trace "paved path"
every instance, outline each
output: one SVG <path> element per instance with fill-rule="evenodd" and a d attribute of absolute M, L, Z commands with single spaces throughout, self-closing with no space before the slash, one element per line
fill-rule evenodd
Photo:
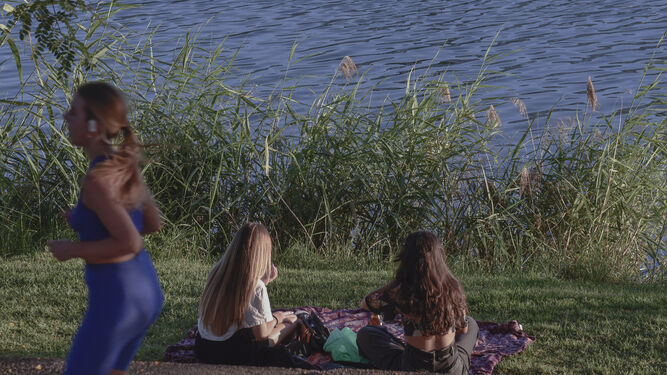
<path fill-rule="evenodd" d="M 212 374 L 221 375 L 233 374 L 248 375 L 272 374 L 281 375 L 302 375 L 306 374 L 329 375 L 375 375 L 410 374 L 403 372 L 355 369 L 337 369 L 324 372 L 299 369 L 231 366 L 198 364 L 183 364 L 164 362 L 132 362 L 129 374 L 136 375 L 185 375 L 189 374 L 206 375 Z M 59 359 L 42 359 L 7 357 L 0 357 L 0 374 L 23 375 L 31 374 L 46 375 L 60 375 L 64 367 L 64 361 Z"/>

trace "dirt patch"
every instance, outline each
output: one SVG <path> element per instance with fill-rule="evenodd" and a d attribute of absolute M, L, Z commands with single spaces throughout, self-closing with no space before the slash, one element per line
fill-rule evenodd
<path fill-rule="evenodd" d="M 222 375 L 230 374 L 251 375 L 269 374 L 284 375 L 325 374 L 338 375 L 376 375 L 399 374 L 409 374 L 403 372 L 372 370 L 354 369 L 348 368 L 336 369 L 324 372 L 300 369 L 233 366 L 197 364 L 184 364 L 165 362 L 133 362 L 130 367 L 129 374 L 161 375 L 184 375 L 188 374 L 207 375 L 211 374 Z M 59 359 L 22 358 L 11 357 L 0 357 L 0 374 L 23 375 L 31 374 L 44 375 L 61 375 L 64 369 L 64 361 Z"/>

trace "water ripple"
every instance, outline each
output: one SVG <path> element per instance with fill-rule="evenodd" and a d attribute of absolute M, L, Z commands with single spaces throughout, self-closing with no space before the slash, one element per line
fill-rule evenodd
<path fill-rule="evenodd" d="M 267 94 L 283 80 L 292 43 L 298 42 L 295 59 L 313 55 L 290 66 L 289 77 L 309 77 L 299 81 L 303 87 L 294 97 L 308 104 L 325 88 L 343 56 L 351 56 L 361 72 L 365 73 L 362 90 L 377 84 L 375 98 L 398 97 L 403 93 L 408 72 L 414 67 L 417 75 L 423 73 L 430 64 L 430 72 L 436 76 L 444 72 L 446 80 L 466 82 L 476 77 L 485 52 L 496 34 L 501 30 L 490 54 L 508 54 L 493 63 L 490 69 L 513 74 L 495 77 L 487 84 L 504 87 L 491 92 L 488 96 L 521 97 L 532 114 L 544 113 L 557 104 L 558 115 L 570 116 L 586 107 L 586 82 L 589 75 L 594 80 L 603 113 L 615 110 L 619 102 L 632 98 L 627 90 L 635 90 L 645 66 L 654 52 L 658 59 L 667 60 L 666 48 L 655 51 L 656 42 L 667 29 L 667 2 L 640 1 L 528 1 L 512 2 L 493 0 L 482 3 L 473 0 L 444 2 L 430 0 L 412 1 L 390 1 L 312 0 L 307 2 L 241 1 L 212 2 L 200 0 L 141 1 L 143 7 L 119 13 L 117 21 L 141 32 L 161 24 L 154 55 L 166 60 L 173 54 L 176 40 L 188 30 L 200 30 L 199 40 L 215 46 L 226 37 L 225 48 L 229 52 L 240 49 L 234 66 L 242 77 L 251 76 L 255 95 Z M 11 96 L 18 90 L 15 69 L 7 47 L 0 50 L 0 97 Z M 510 102 L 496 106 L 509 138 L 525 129 L 526 124 Z"/>

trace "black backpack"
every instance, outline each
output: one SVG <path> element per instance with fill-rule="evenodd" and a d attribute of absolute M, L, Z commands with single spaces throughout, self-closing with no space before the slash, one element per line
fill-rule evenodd
<path fill-rule="evenodd" d="M 296 313 L 298 325 L 296 330 L 297 340 L 288 345 L 288 349 L 294 354 L 306 357 L 315 352 L 324 352 L 323 348 L 330 334 L 329 330 L 323 323 L 317 314 L 313 312 L 309 314 L 305 312 Z"/>

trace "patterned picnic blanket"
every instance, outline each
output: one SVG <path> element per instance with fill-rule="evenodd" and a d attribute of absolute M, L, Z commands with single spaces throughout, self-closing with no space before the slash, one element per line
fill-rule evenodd
<path fill-rule="evenodd" d="M 502 324 L 492 322 L 478 321 L 480 332 L 471 361 L 470 374 L 481 375 L 492 374 L 494 366 L 505 356 L 516 354 L 521 352 L 531 343 L 535 341 L 534 337 L 527 335 L 517 321 L 513 320 Z M 347 327 L 356 332 L 367 324 L 371 314 L 365 310 L 353 309 L 330 310 L 326 308 L 306 306 L 288 310 L 295 311 L 316 312 L 330 331 L 337 328 Z M 194 352 L 194 341 L 197 331 L 195 325 L 178 344 L 168 346 L 164 355 L 163 361 L 187 363 L 197 362 Z M 404 340 L 404 334 L 399 314 L 391 321 L 385 321 L 384 326 L 399 339 Z M 320 365 L 332 362 L 331 356 L 325 354 L 317 353 L 310 356 L 308 360 L 311 364 Z"/>

